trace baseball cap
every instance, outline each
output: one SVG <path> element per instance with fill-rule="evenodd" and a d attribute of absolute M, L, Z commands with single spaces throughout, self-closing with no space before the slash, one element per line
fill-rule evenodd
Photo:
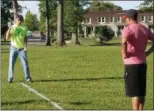
<path fill-rule="evenodd" d="M 130 10 L 127 10 L 125 14 L 123 14 L 125 15 L 121 17 L 124 19 L 129 18 L 136 19 L 138 15 L 138 12 L 137 11 L 133 9 L 128 9 Z"/>

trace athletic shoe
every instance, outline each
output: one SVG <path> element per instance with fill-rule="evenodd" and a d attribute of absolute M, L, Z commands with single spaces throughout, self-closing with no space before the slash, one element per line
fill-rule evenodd
<path fill-rule="evenodd" d="M 32 79 L 28 78 L 30 79 L 25 80 L 28 82 L 32 83 Z"/>
<path fill-rule="evenodd" d="M 14 81 L 11 79 L 7 81 L 9 82 L 7 83 L 12 83 Z"/>

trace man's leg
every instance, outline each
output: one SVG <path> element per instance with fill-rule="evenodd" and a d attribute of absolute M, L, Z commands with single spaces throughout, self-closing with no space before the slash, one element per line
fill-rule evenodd
<path fill-rule="evenodd" d="M 141 64 L 139 67 L 139 72 L 138 70 L 139 74 L 138 73 L 139 77 L 139 79 L 138 79 L 140 84 L 139 85 L 139 90 L 140 88 L 139 92 L 140 90 L 140 95 L 143 95 L 139 97 L 141 98 L 140 99 L 139 110 L 143 110 L 145 102 L 146 90 L 146 78 L 147 68 L 147 64 Z"/>
<path fill-rule="evenodd" d="M 132 109 L 135 110 L 139 110 L 140 100 L 140 98 L 138 97 L 132 97 Z"/>
<path fill-rule="evenodd" d="M 140 97 L 140 99 L 139 110 L 143 110 L 145 101 L 145 97 L 144 96 Z"/>
<path fill-rule="evenodd" d="M 10 49 L 10 54 L 9 65 L 8 78 L 8 82 L 10 82 L 10 84 L 13 80 L 14 67 L 18 54 L 17 53 L 17 49 L 11 46 Z"/>
<path fill-rule="evenodd" d="M 24 70 L 25 78 L 27 81 L 31 80 L 29 67 L 27 58 L 26 51 L 23 50 L 25 49 L 21 49 L 20 51 L 19 49 L 19 53 L 18 51 L 20 59 Z"/>

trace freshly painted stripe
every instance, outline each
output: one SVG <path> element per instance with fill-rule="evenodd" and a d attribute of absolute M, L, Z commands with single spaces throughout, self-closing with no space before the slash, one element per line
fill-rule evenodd
<path fill-rule="evenodd" d="M 37 95 L 38 96 L 47 101 L 56 108 L 60 110 L 65 110 L 61 107 L 56 103 L 52 101 L 48 98 L 45 96 L 41 94 L 37 91 L 31 87 L 23 83 L 21 83 L 23 86 L 29 89 L 29 91 L 31 91 Z"/>

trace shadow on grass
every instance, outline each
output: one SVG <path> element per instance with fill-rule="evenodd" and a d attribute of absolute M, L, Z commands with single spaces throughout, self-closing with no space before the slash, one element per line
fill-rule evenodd
<path fill-rule="evenodd" d="M 87 105 L 92 103 L 90 102 L 61 102 L 64 103 L 74 105 Z"/>
<path fill-rule="evenodd" d="M 34 100 L 26 100 L 24 101 L 17 101 L 7 102 L 3 102 L 1 103 L 2 107 L 4 105 L 12 105 L 17 104 L 21 105 L 22 104 L 26 104 L 30 103 L 39 102 L 43 100 L 38 100 L 40 101 L 36 100 L 38 101 Z"/>
<path fill-rule="evenodd" d="M 91 46 L 120 46 L 122 44 L 120 43 L 102 43 L 104 44 L 100 44 L 90 45 Z"/>
<path fill-rule="evenodd" d="M 10 52 L 10 48 L 1 48 L 1 53 L 9 53 Z"/>
<path fill-rule="evenodd" d="M 90 104 L 90 101 L 89 103 L 87 102 L 70 102 L 70 104 L 75 105 L 81 105 Z"/>
<path fill-rule="evenodd" d="M 116 79 L 123 79 L 123 77 L 103 77 L 101 78 L 86 78 L 72 79 L 62 79 L 48 80 L 33 80 L 33 82 L 61 82 L 74 81 L 95 81 L 99 80 L 110 79 L 108 80 L 112 79 L 110 80 L 114 79 L 118 80 Z"/>
<path fill-rule="evenodd" d="M 1 53 L 10 53 L 9 49 L 7 52 L 7 50 L 5 51 L 1 51 Z"/>

